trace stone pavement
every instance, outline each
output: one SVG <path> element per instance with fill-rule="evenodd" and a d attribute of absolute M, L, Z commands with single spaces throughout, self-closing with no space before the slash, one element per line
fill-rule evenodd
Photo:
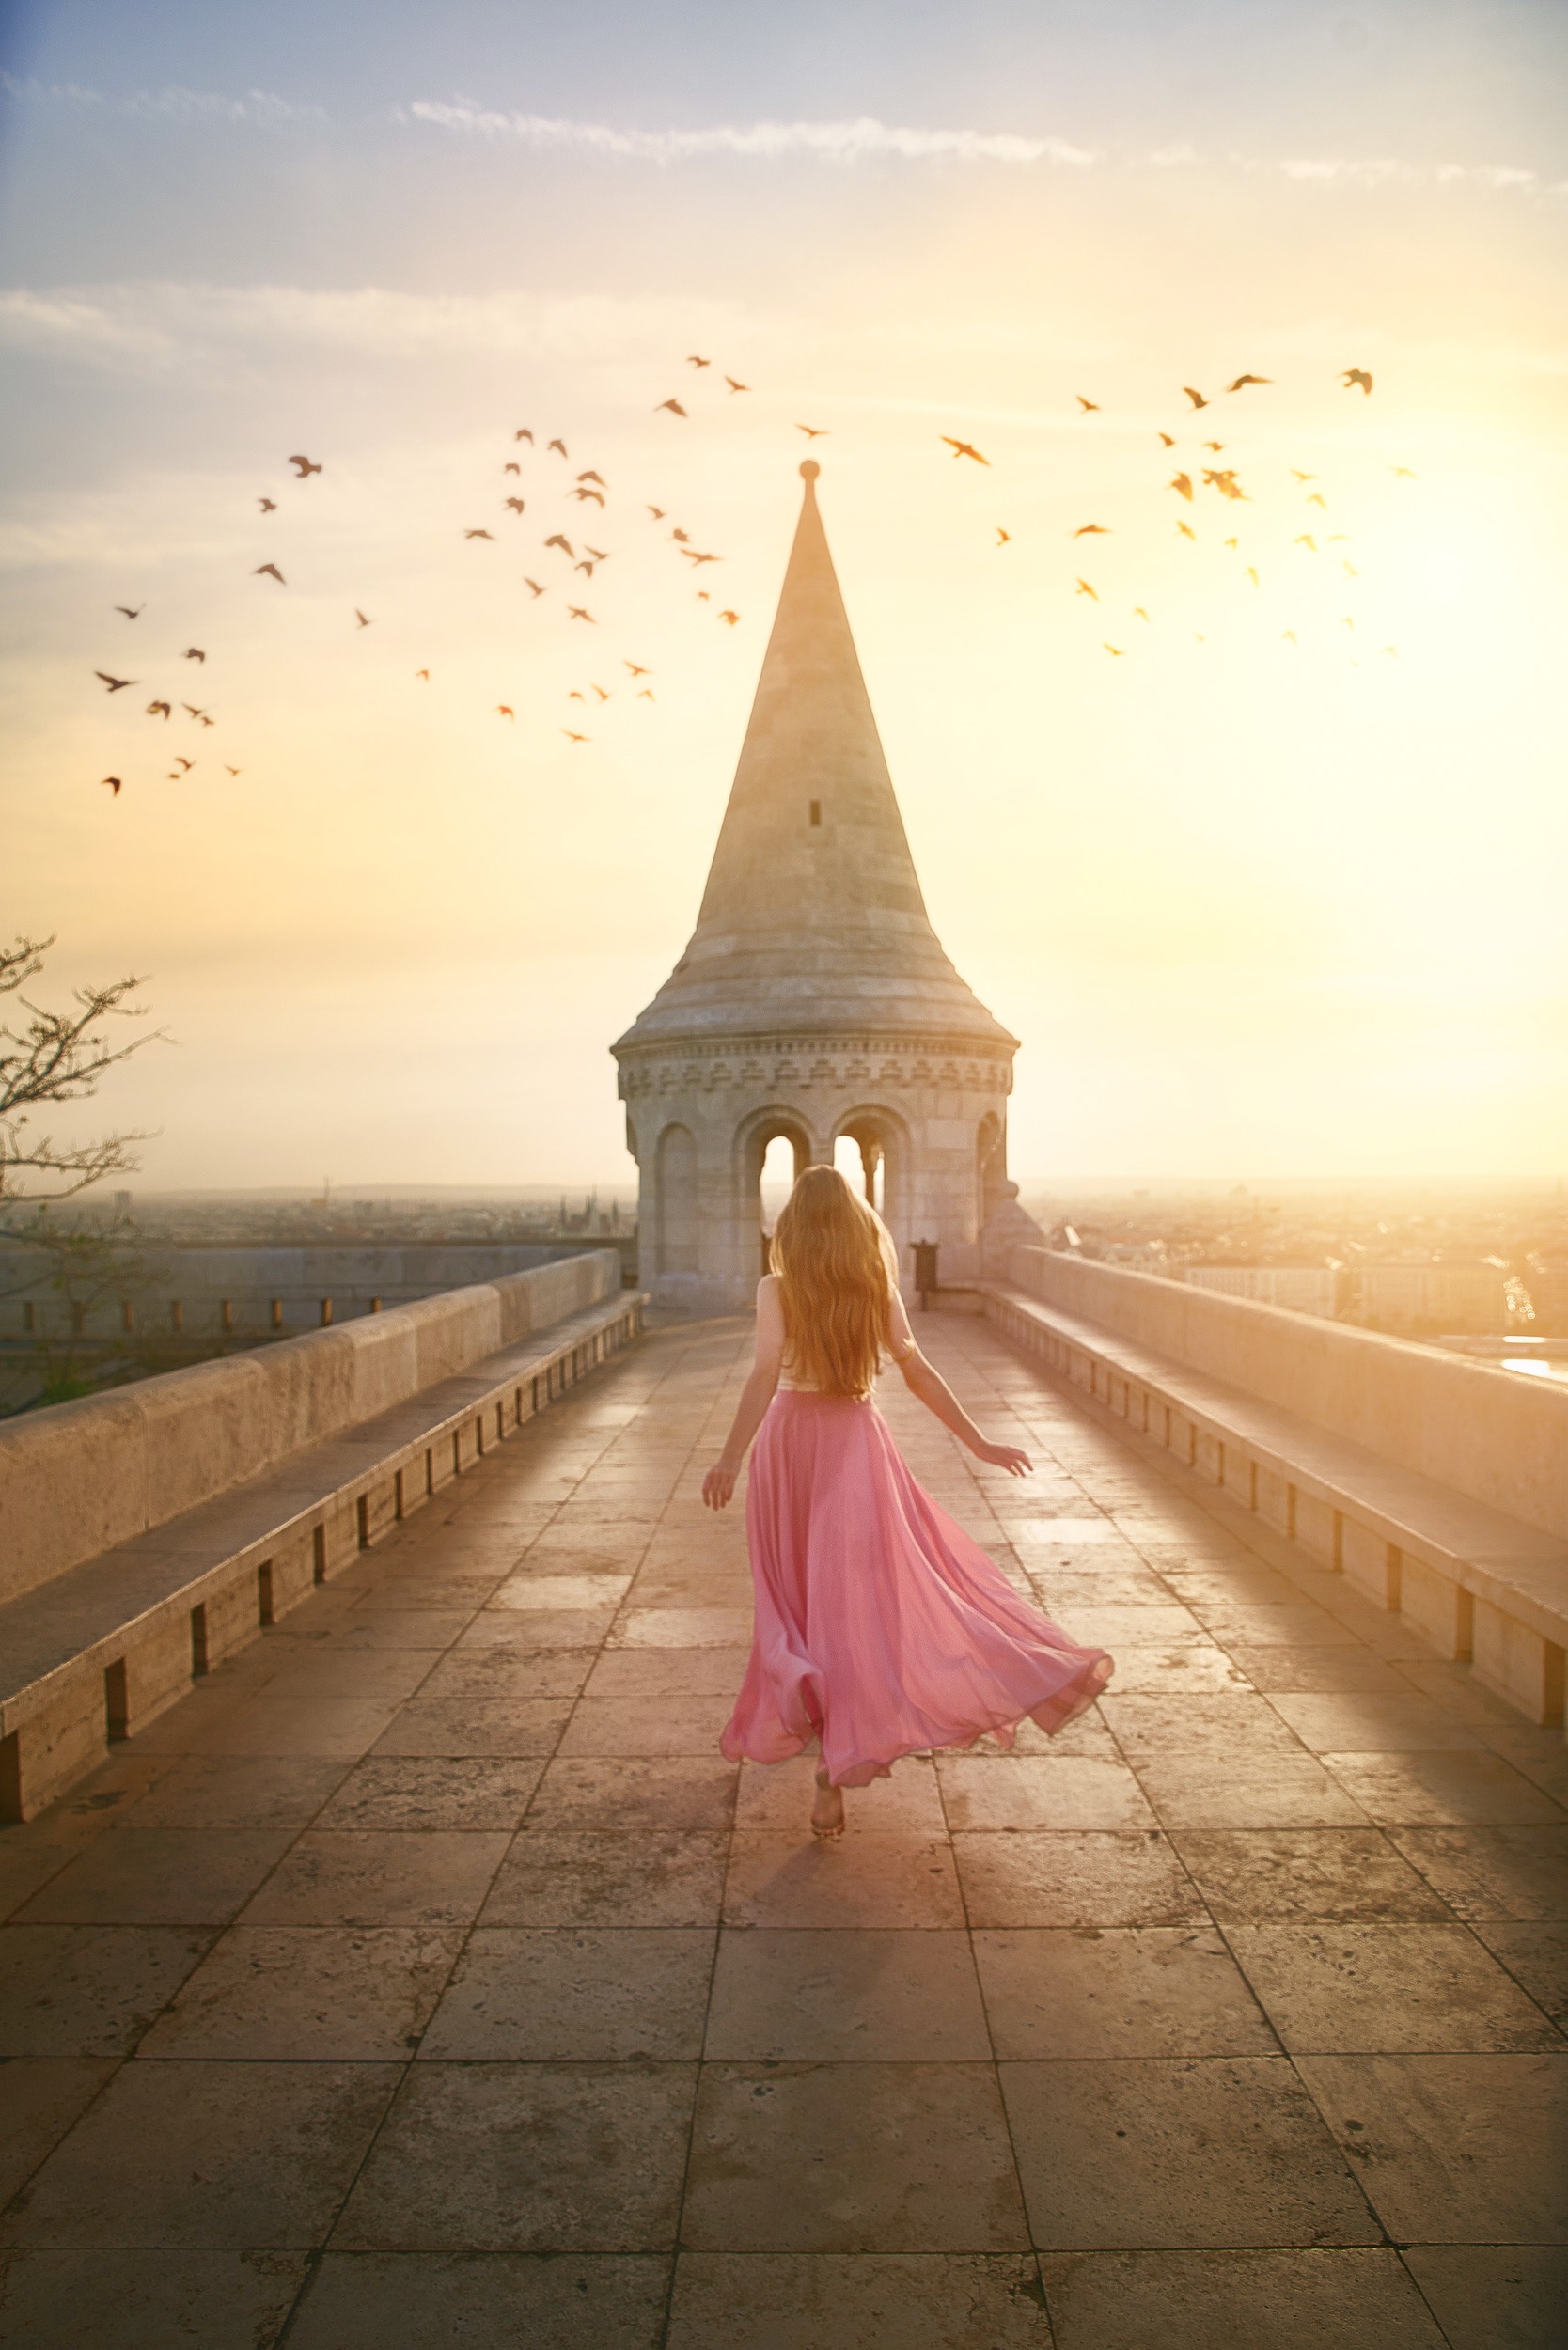
<path fill-rule="evenodd" d="M 0 1837 L 0 2342 L 134 2350 L 424 2350 L 438 2343 L 560 2350 L 1541 2350 L 1563 2341 L 1568 1823 L 1565 1752 L 1220 1497 L 1098 1420 L 976 1321 L 923 1324 L 929 1349 L 987 1427 L 1030 1447 L 1038 1474 L 1017 1485 L 976 1465 L 894 1385 L 886 1406 L 919 1478 L 1074 1632 L 1116 1653 L 1113 1690 L 1064 1740 L 899 1764 L 891 1780 L 851 1797 L 845 1843 L 818 1849 L 808 1833 L 810 1763 L 733 1771 L 715 1749 L 750 1622 L 742 1521 L 698 1506 L 750 1344 L 738 1321 L 659 1331 L 486 1461 L 168 1714 L 52 1813 Z"/>

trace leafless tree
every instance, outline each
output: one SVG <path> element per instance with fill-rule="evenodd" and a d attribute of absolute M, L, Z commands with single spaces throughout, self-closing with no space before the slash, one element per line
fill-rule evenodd
<path fill-rule="evenodd" d="M 84 1143 L 56 1141 L 51 1133 L 29 1132 L 39 1109 L 90 1097 L 105 1073 L 163 1033 L 157 1030 L 119 1040 L 113 1024 L 146 1017 L 146 1008 L 132 1000 L 145 979 L 133 975 L 106 985 L 77 988 L 68 1008 L 50 1010 L 21 991 L 40 973 L 53 940 L 21 937 L 10 947 L 0 947 L 0 995 L 16 998 L 16 1021 L 0 1021 L 0 1210 L 69 1198 L 103 1180 L 136 1169 L 135 1145 L 150 1137 L 146 1132 L 116 1132 Z"/>

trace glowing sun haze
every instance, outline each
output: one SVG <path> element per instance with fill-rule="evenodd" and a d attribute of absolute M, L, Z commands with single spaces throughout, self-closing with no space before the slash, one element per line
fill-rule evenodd
<path fill-rule="evenodd" d="M 1566 17 L 1553 6 L 1038 6 L 914 7 L 274 7 L 265 12 L 126 1 L 13 11 L 4 39 L 0 324 L 9 386 L 4 463 L 4 926 L 58 934 L 56 981 L 139 970 L 172 1033 L 112 1081 L 104 1115 L 158 1129 L 144 1184 L 627 1181 L 609 1043 L 659 985 L 690 932 L 794 525 L 808 422 L 827 529 L 933 922 L 963 974 L 1023 1041 L 1011 1130 L 1014 1174 L 1558 1174 L 1568 1162 L 1568 702 L 1560 686 L 1568 544 Z M 555 530 L 610 554 L 588 578 L 542 542 Z M 564 494 L 588 467 L 609 485 L 604 509 Z M 1202 469 L 1233 471 L 1245 501 L 1202 485 Z M 668 531 L 724 561 L 689 569 Z"/>

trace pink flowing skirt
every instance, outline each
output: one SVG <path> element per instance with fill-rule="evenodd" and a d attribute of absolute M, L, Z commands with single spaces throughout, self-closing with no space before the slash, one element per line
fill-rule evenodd
<path fill-rule="evenodd" d="M 753 1454 L 746 1501 L 746 1524 L 755 1597 L 755 1630 L 749 1662 L 721 1747 L 727 1758 L 773 1762 L 789 1759 L 820 1736 L 824 1763 L 836 1785 L 864 1786 L 908 1752 L 967 1746 L 987 1731 L 1011 1747 L 1015 1724 L 1027 1717 L 1054 1733 L 1098 1698 L 1115 1668 L 1105 1652 L 1078 1646 L 1011 1588 L 983 1551 L 915 1481 L 873 1402 L 784 1391 L 769 1406 Z"/>

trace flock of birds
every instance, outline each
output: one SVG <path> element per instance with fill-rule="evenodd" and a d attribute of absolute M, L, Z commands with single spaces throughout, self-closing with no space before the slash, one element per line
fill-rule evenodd
<path fill-rule="evenodd" d="M 1196 512 L 1203 491 L 1213 492 L 1225 505 L 1251 504 L 1251 494 L 1242 486 L 1237 466 L 1221 467 L 1217 461 L 1226 450 L 1226 443 L 1212 437 L 1202 440 L 1199 460 L 1183 462 L 1165 487 Z M 1335 546 L 1352 544 L 1350 534 L 1316 524 L 1294 534 L 1293 543 L 1316 557 Z M 1311 509 L 1329 516 L 1329 500 L 1320 488 L 1309 487 L 1321 479 L 1317 473 L 1294 466 L 1289 470 L 1303 502 L 1300 519 L 1312 523 Z M 990 469 L 991 461 L 972 442 L 946 434 L 939 437 L 954 457 Z M 1352 366 L 1340 374 L 1340 387 L 1371 398 L 1375 382 L 1370 370 Z M 1273 379 L 1247 370 L 1224 386 L 1223 398 L 1271 385 Z M 1214 405 L 1210 396 L 1193 384 L 1184 384 L 1188 424 Z M 1080 572 L 1074 575 L 1072 593 L 1101 606 L 1102 588 Z M 1111 537 L 1112 526 L 1089 521 L 1070 532 L 1072 540 Z M 1177 513 L 1174 531 L 1185 543 L 1198 544 L 1200 534 L 1194 522 Z M 1347 586 L 1362 577 L 1361 568 L 1347 556 L 1340 556 L 1341 574 Z M 1074 396 L 1080 415 L 1102 414 L 1102 404 L 1081 393 Z M 1156 434 L 1163 451 L 1180 448 L 1178 434 L 1159 428 Z M 1262 575 L 1257 563 L 1244 563 L 1240 570 L 1255 589 L 1262 587 Z M 1240 555 L 1243 544 L 1239 528 L 1222 538 L 1225 550 Z M 1129 647 L 1103 639 L 1103 650 L 1115 660 L 1126 657 Z M 1013 543 L 1014 532 L 997 523 L 995 545 L 998 548 Z M 1147 606 L 1131 605 L 1126 617 L 1152 625 Z M 1353 612 L 1340 616 L 1338 624 L 1349 633 L 1357 629 L 1357 616 Z M 1417 479 L 1413 468 L 1398 463 L 1388 469 L 1397 478 Z M 1281 631 L 1282 641 L 1298 648 L 1301 639 L 1295 628 Z M 1377 649 L 1384 656 L 1397 657 L 1398 648 L 1389 644 Z M 1198 642 L 1207 641 L 1201 632 L 1192 632 Z M 1203 456 L 1213 456 L 1215 463 L 1203 464 Z"/>
<path fill-rule="evenodd" d="M 540 501 L 541 494 L 578 509 L 579 520 L 541 537 L 539 568 L 546 577 L 522 576 L 532 602 L 558 594 L 569 622 L 597 628 L 600 620 L 586 602 L 572 601 L 591 591 L 574 585 L 580 576 L 589 584 L 615 553 L 588 541 L 585 527 L 594 527 L 612 504 L 609 483 L 594 465 L 576 470 L 566 441 L 557 434 L 541 443 L 532 426 L 516 426 L 500 468 L 501 484 L 512 484 L 499 501 L 499 512 L 512 518 L 499 532 L 481 524 L 463 526 L 464 542 L 500 543 Z M 1226 444 L 1213 437 L 1203 440 L 1199 459 L 1181 460 L 1167 488 L 1195 514 L 1209 507 L 1208 493 L 1224 508 L 1251 502 L 1236 467 L 1218 464 Z M 624 669 L 625 681 L 608 687 L 588 677 L 566 692 L 579 711 L 562 713 L 584 720 L 623 691 L 635 701 L 655 702 L 651 666 L 621 652 L 611 666 Z M 670 523 L 665 540 L 697 578 L 725 556 L 693 543 L 689 533 L 660 504 L 640 502 L 655 529 Z M 192 726 L 206 729 L 219 724 L 211 708 L 156 687 L 142 714 L 166 727 L 175 722 L 176 708 Z M 1348 534 L 1315 525 L 1295 534 L 1294 544 L 1315 556 L 1349 540 Z M 1328 518 L 1328 503 L 1314 472 L 1292 468 L 1308 522 L 1314 508 Z M 938 437 L 955 460 L 991 470 L 991 461 L 972 441 L 944 433 Z M 740 625 L 740 611 L 716 603 L 712 589 L 695 585 L 693 597 L 729 629 Z M 298 486 L 323 473 L 323 462 L 301 451 L 287 459 Z M 93 673 L 111 697 L 138 689 L 140 681 L 101 668 Z M 1341 386 L 1371 398 L 1374 378 L 1358 366 L 1342 371 Z M 1225 386 L 1224 398 L 1268 386 L 1273 379 L 1246 371 Z M 656 403 L 652 413 L 686 422 L 693 414 L 681 398 L 671 396 Z M 1189 425 L 1214 403 L 1194 385 L 1184 385 Z M 287 589 L 288 578 L 276 560 L 257 564 L 251 575 Z M 1102 589 L 1080 572 L 1074 577 L 1073 595 L 1101 606 Z M 1111 537 L 1111 525 L 1088 521 L 1068 534 L 1073 541 Z M 175 752 L 167 779 L 180 780 L 197 766 L 197 757 Z M 749 394 L 749 384 L 720 369 L 726 400 Z M 531 464 L 554 460 L 544 476 L 525 482 L 523 452 L 525 445 Z M 558 727 L 573 746 L 593 741 L 581 723 Z M 715 362 L 692 352 L 685 358 L 699 384 Z M 1193 522 L 1178 512 L 1174 530 L 1190 544 L 1200 538 Z M 193 643 L 175 658 L 206 666 L 207 650 Z M 142 619 L 146 602 L 113 607 L 130 624 Z M 792 428 L 809 441 L 828 436 L 830 429 L 798 422 Z M 1074 394 L 1080 416 L 1102 414 L 1102 402 Z M 504 701 L 494 705 L 494 716 L 515 726 L 516 706 Z M 256 501 L 262 518 L 279 511 L 277 499 L 262 494 Z M 372 627 L 372 615 L 352 606 L 356 632 Z M 997 523 L 995 546 L 1012 545 L 1015 532 Z M 1347 584 L 1361 576 L 1349 556 L 1339 558 Z M 1179 435 L 1159 429 L 1162 450 L 1179 449 Z M 118 798 L 124 776 L 110 774 L 100 780 Z M 1104 650 L 1116 660 L 1125 657 L 1128 648 L 1104 639 Z M 1240 566 L 1255 588 L 1262 584 L 1258 565 Z M 1239 529 L 1222 540 L 1227 551 L 1241 552 Z M 432 670 L 427 665 L 413 670 L 414 681 L 429 684 Z M 1132 605 L 1129 617 L 1152 625 L 1149 609 Z M 231 778 L 245 771 L 225 760 L 218 762 Z M 1354 632 L 1357 620 L 1354 613 L 1342 616 L 1342 627 Z M 1415 479 L 1410 467 L 1395 464 L 1392 474 Z M 1298 645 L 1297 632 L 1287 628 L 1283 640 Z"/>

